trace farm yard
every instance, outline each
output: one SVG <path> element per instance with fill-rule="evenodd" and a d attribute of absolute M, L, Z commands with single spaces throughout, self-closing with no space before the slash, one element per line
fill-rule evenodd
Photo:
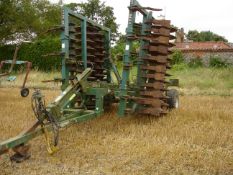
<path fill-rule="evenodd" d="M 229 23 L 231 17 L 233 2 L 203 1 L 177 2 L 170 0 L 147 1 L 139 0 L 81 0 L 45 0 L 41 1 L 19 0 L 0 1 L 0 175 L 137 175 L 177 175 L 233 175 L 233 48 L 232 27 Z"/>
<path fill-rule="evenodd" d="M 60 137 L 59 151 L 52 156 L 47 153 L 45 141 L 43 135 L 30 142 L 32 146 L 31 151 L 32 152 L 31 159 L 21 164 L 7 162 L 1 165 L 1 173 L 6 174 L 233 174 L 233 120 L 232 116 L 233 110 L 233 97 L 215 96 L 189 96 L 185 95 L 180 97 L 181 103 L 180 108 L 161 118 L 139 116 L 135 117 L 120 118 L 116 117 L 114 107 L 107 113 L 103 116 L 87 122 L 75 125 L 61 132 Z M 17 88 L 0 88 L 0 114 L 1 118 L 0 123 L 0 139 L 6 139 L 16 135 L 29 126 L 35 120 L 31 109 L 30 100 L 19 97 Z M 59 94 L 59 90 L 43 90 L 47 101 L 51 100 Z"/>
<path fill-rule="evenodd" d="M 59 151 L 52 156 L 47 153 L 45 138 L 41 136 L 29 142 L 31 146 L 31 158 L 20 164 L 10 162 L 9 159 L 13 152 L 2 156 L 0 161 L 2 174 L 106 174 L 233 174 L 233 120 L 232 116 L 233 112 L 232 81 L 233 72 L 231 67 L 227 68 L 190 68 L 177 65 L 169 72 L 181 81 L 178 89 L 180 93 L 180 108 L 172 111 L 168 115 L 161 117 L 129 116 L 122 118 L 117 117 L 116 113 L 117 107 L 113 106 L 107 113 L 100 117 L 83 123 L 79 123 L 61 131 L 59 139 Z M 22 98 L 19 93 L 24 74 L 19 74 L 15 82 L 9 82 L 3 79 L 1 80 L 0 89 L 0 114 L 1 118 L 0 123 L 0 137 L 2 141 L 16 135 L 33 124 L 35 117 L 31 108 L 31 102 L 30 98 L 34 88 L 40 88 L 45 96 L 47 104 L 55 99 L 60 93 L 60 84 L 56 83 L 42 83 L 41 80 L 51 79 L 59 76 L 60 72 L 44 72 L 32 71 L 26 86 L 30 87 L 30 95 L 26 98 Z"/>

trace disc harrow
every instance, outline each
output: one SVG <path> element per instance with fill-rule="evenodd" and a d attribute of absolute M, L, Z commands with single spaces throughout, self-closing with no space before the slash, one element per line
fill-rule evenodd
<path fill-rule="evenodd" d="M 94 70 L 93 71 L 91 75 L 88 79 L 90 81 L 106 81 L 107 79 L 107 72 L 105 67 L 104 66 L 105 58 L 109 57 L 105 51 L 104 40 L 105 36 L 104 35 L 99 28 L 90 24 L 86 27 L 86 49 L 88 54 L 87 55 L 87 62 L 88 66 L 86 67 L 90 67 Z M 78 73 L 82 72 L 84 70 L 84 66 L 80 63 L 81 60 L 82 62 L 82 53 L 80 56 L 80 52 L 81 54 L 83 48 L 81 47 L 82 43 L 82 32 L 81 27 L 76 24 L 77 23 L 70 23 L 70 27 L 69 34 L 71 35 L 70 44 L 70 48 L 69 57 L 74 58 L 68 63 L 70 63 L 70 67 L 69 68 L 71 76 Z M 78 61 L 80 64 L 77 64 Z"/>
<path fill-rule="evenodd" d="M 173 45 L 169 41 L 175 38 L 170 34 L 175 30 L 170 26 L 170 21 L 166 20 L 151 20 L 146 22 L 149 24 L 150 28 L 146 30 L 147 34 L 143 39 L 147 38 L 148 44 L 143 48 L 147 54 L 143 59 L 143 63 L 141 66 L 141 72 L 142 84 L 140 90 L 139 96 L 142 98 L 134 100 L 139 104 L 142 105 L 142 110 L 139 111 L 140 114 L 144 114 L 158 116 L 162 115 L 167 113 L 168 106 L 167 101 L 168 97 L 166 95 L 167 87 L 165 86 L 166 82 L 166 77 L 171 75 L 167 74 L 167 69 L 170 69 L 170 60 L 167 56 L 171 53 L 170 48 Z"/>
<path fill-rule="evenodd" d="M 128 24 L 125 41 L 126 45 L 122 63 L 123 71 L 121 77 L 110 56 L 111 38 L 111 33 L 110 29 L 74 12 L 65 6 L 63 12 L 63 21 L 59 29 L 61 29 L 61 51 L 51 55 L 60 55 L 62 68 L 61 71 L 61 78 L 54 79 L 55 82 L 62 82 L 61 88 L 62 92 L 54 101 L 46 105 L 41 91 L 37 90 L 34 92 L 31 101 L 36 120 L 32 126 L 19 135 L 15 137 L 0 143 L 0 156 L 8 152 L 12 149 L 16 154 L 12 156 L 12 160 L 20 162 L 29 158 L 30 156 L 28 141 L 43 134 L 45 137 L 48 151 L 51 155 L 57 151 L 57 147 L 60 129 L 68 127 L 75 123 L 87 121 L 102 115 L 114 103 L 118 103 L 118 117 L 124 117 L 128 114 L 135 114 L 156 116 L 160 116 L 168 113 L 168 109 L 178 108 L 178 92 L 174 89 L 168 89 L 172 81 L 167 79 L 170 75 L 166 71 L 171 68 L 170 60 L 167 56 L 171 53 L 170 48 L 174 45 L 169 41 L 175 38 L 171 35 L 175 30 L 168 20 L 157 20 L 152 16 L 152 12 L 147 10 L 157 11 L 158 9 L 143 7 L 135 0 L 130 0 Z M 142 13 L 143 19 L 141 23 L 136 23 L 136 12 Z M 136 69 L 137 75 L 137 79 L 132 79 L 130 75 Z M 134 42 L 140 43 L 140 48 L 134 50 Z M 174 84 L 178 85 L 178 79 L 173 79 Z M 44 82 L 51 82 L 50 79 Z M 111 76 L 115 74 L 115 79 Z"/>

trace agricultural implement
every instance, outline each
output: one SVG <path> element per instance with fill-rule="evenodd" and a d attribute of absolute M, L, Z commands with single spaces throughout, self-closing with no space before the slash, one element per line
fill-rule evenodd
<path fill-rule="evenodd" d="M 174 45 L 168 41 L 175 39 L 171 34 L 175 31 L 168 20 L 157 20 L 152 16 L 152 12 L 161 10 L 141 6 L 136 0 L 131 0 L 129 8 L 129 13 L 128 26 L 126 32 L 126 43 L 125 52 L 123 58 L 123 71 L 121 77 L 110 57 L 110 52 L 111 34 L 109 29 L 94 22 L 81 15 L 75 13 L 64 6 L 63 13 L 63 18 L 61 38 L 62 48 L 62 78 L 59 80 L 63 83 L 61 87 L 62 93 L 53 102 L 45 106 L 44 98 L 39 89 L 32 94 L 32 107 L 37 119 L 33 126 L 26 131 L 16 137 L 0 143 L 0 155 L 5 153 L 12 149 L 15 153 L 10 159 L 20 162 L 29 158 L 29 147 L 27 143 L 32 139 L 40 135 L 44 134 L 47 142 L 48 153 L 53 154 L 57 149 L 60 128 L 68 126 L 72 124 L 86 121 L 97 117 L 103 115 L 105 110 L 113 103 L 118 103 L 118 116 L 123 117 L 128 114 L 144 116 L 146 115 L 159 116 L 167 114 L 171 108 L 178 108 L 178 94 L 176 90 L 167 88 L 173 84 L 167 78 L 167 70 L 171 68 L 168 55 L 172 52 L 168 49 Z M 136 65 L 133 64 L 132 57 L 132 45 L 135 41 L 140 43 L 140 50 L 137 54 Z M 136 81 L 130 81 L 130 74 L 133 66 L 136 66 L 137 72 L 137 76 Z M 136 15 L 137 11 L 143 15 L 143 21 L 140 23 L 136 23 Z"/>
<path fill-rule="evenodd" d="M 26 84 L 28 77 L 29 74 L 32 66 L 32 63 L 27 61 L 17 60 L 18 52 L 20 47 L 18 46 L 16 46 L 13 58 L 12 60 L 5 60 L 0 62 L 0 70 L 2 70 L 5 64 L 6 65 L 10 65 L 10 67 L 8 71 L 1 73 L 0 74 L 0 78 L 3 77 L 9 76 L 7 79 L 9 81 L 13 81 L 17 78 L 14 76 L 10 76 L 13 70 L 15 65 L 25 65 L 26 69 L 26 73 L 23 82 L 20 92 L 21 96 L 23 97 L 27 97 L 29 94 L 29 90 L 26 86 Z"/>

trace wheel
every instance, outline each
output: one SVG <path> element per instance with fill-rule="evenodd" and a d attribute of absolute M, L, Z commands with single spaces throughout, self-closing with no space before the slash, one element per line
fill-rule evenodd
<path fill-rule="evenodd" d="M 27 88 L 22 88 L 20 92 L 21 96 L 23 97 L 27 97 L 29 94 L 29 89 Z"/>
<path fill-rule="evenodd" d="M 177 109 L 179 106 L 179 94 L 177 90 L 175 89 L 171 89 L 167 91 L 168 100 L 167 101 L 170 109 Z"/>

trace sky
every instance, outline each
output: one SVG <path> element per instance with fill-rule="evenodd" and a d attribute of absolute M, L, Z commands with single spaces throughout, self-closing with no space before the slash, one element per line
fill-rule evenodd
<path fill-rule="evenodd" d="M 186 33 L 190 30 L 207 31 L 209 30 L 220 35 L 225 37 L 228 41 L 233 42 L 233 0 L 172 0 L 137 0 L 142 6 L 147 7 L 160 8 L 164 10 L 161 12 L 153 12 L 155 18 L 160 15 L 165 15 L 166 19 L 171 20 L 172 24 L 180 28 L 183 27 Z M 128 7 L 131 0 L 104 0 L 108 6 L 114 7 L 114 12 L 117 19 L 116 22 L 120 25 L 119 30 L 121 33 L 125 33 L 125 28 L 127 27 L 128 13 Z M 77 2 L 75 3 L 86 2 L 86 0 L 63 0 L 64 3 Z M 49 0 L 55 3 L 59 0 Z M 140 19 L 140 16 L 137 17 Z"/>

